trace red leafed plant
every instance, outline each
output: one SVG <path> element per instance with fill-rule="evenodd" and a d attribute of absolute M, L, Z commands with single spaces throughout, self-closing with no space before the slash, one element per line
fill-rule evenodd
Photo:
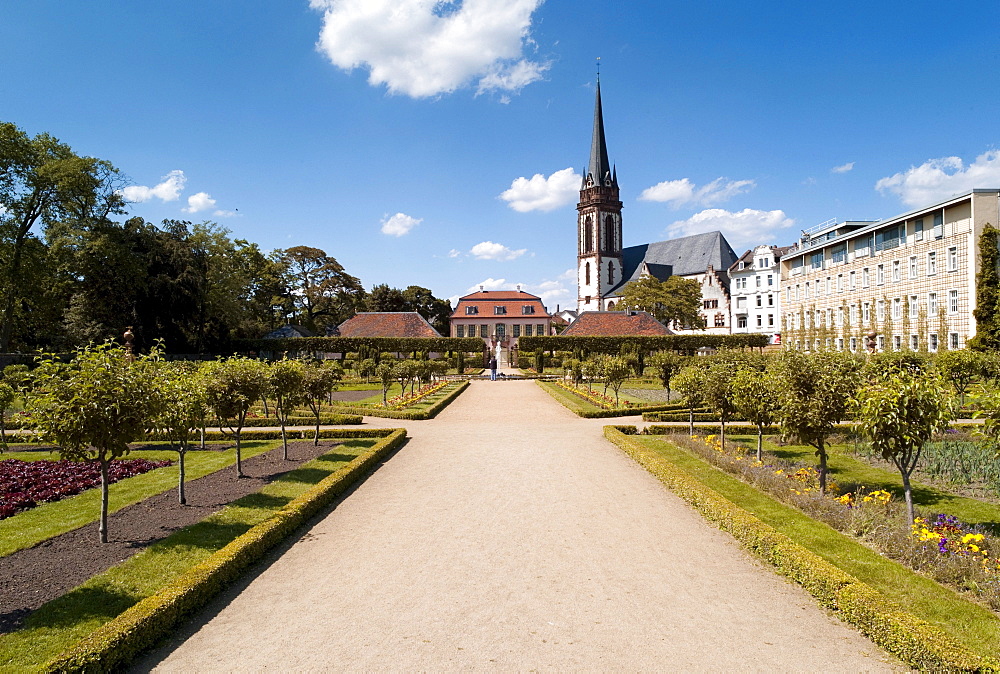
<path fill-rule="evenodd" d="M 100 465 L 95 461 L 80 462 L 67 460 L 49 461 L 24 461 L 17 459 L 0 460 L 0 520 L 45 502 L 57 501 L 100 485 Z M 171 464 L 170 460 L 154 461 L 145 459 L 111 460 L 109 467 L 109 479 L 111 483 Z"/>

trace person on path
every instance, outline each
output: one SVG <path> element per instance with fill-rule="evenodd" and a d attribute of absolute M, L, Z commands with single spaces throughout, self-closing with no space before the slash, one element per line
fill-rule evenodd
<path fill-rule="evenodd" d="M 490 371 L 491 371 L 490 378 L 491 376 L 491 381 L 496 381 L 497 375 L 497 365 L 498 365 L 496 357 L 492 356 L 489 362 Z"/>

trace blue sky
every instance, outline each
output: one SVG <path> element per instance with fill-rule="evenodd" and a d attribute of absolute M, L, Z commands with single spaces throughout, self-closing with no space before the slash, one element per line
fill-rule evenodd
<path fill-rule="evenodd" d="M 619 169 L 626 246 L 722 228 L 738 253 L 757 243 L 791 243 L 800 231 L 827 219 L 881 219 L 974 187 L 1000 187 L 998 45 L 993 2 L 609 2 L 550 0 L 338 0 L 126 2 L 122 0 L 37 0 L 7 4 L 0 28 L 0 117 L 31 133 L 49 132 L 83 153 L 111 160 L 130 180 L 131 212 L 154 222 L 167 218 L 216 221 L 266 250 L 301 245 L 323 248 L 366 284 L 424 285 L 443 297 L 456 297 L 482 284 L 494 289 L 522 284 L 554 306 L 575 304 L 575 201 L 591 141 L 595 57 L 600 57 L 609 156 Z"/>

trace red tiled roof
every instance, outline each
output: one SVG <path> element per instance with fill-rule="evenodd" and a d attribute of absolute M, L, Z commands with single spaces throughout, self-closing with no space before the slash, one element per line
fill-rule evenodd
<path fill-rule="evenodd" d="M 341 337 L 383 337 L 406 338 L 434 338 L 442 336 L 417 312 L 365 312 L 357 314 L 340 325 L 338 329 Z"/>
<path fill-rule="evenodd" d="M 673 333 L 649 314 L 643 311 L 628 312 L 622 311 L 592 311 L 582 313 L 572 324 L 561 333 L 562 336 L 650 336 L 669 335 Z"/>
<path fill-rule="evenodd" d="M 541 301 L 540 297 L 519 291 L 480 291 L 460 298 L 451 318 L 498 316 L 548 319 L 550 317 Z M 496 314 L 495 309 L 498 305 L 506 308 L 506 314 Z M 535 312 L 527 314 L 523 313 L 523 306 L 531 306 Z M 472 314 L 467 314 L 467 307 L 475 307 L 479 312 Z"/>

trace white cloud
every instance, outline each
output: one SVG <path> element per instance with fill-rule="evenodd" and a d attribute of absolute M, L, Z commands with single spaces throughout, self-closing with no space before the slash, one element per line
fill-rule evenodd
<path fill-rule="evenodd" d="M 188 197 L 188 207 L 181 209 L 187 213 L 195 213 L 213 208 L 216 204 L 216 200 L 212 198 L 207 192 L 199 192 Z"/>
<path fill-rule="evenodd" d="M 661 182 L 644 190 L 639 196 L 639 200 L 671 203 L 675 209 L 685 205 L 694 204 L 707 207 L 727 200 L 737 195 L 747 192 L 757 186 L 754 180 L 744 180 L 734 181 L 721 177 L 705 185 L 698 187 L 687 178 Z"/>
<path fill-rule="evenodd" d="M 451 249 L 448 253 L 448 257 L 451 258 L 456 258 L 460 256 L 462 252 L 456 249 Z"/>
<path fill-rule="evenodd" d="M 485 241 L 474 245 L 469 252 L 477 259 L 485 260 L 508 261 L 516 259 L 528 251 L 524 249 L 513 250 L 499 243 L 495 243 L 491 241 Z"/>
<path fill-rule="evenodd" d="M 178 200 L 187 180 L 182 170 L 173 170 L 161 178 L 161 182 L 152 187 L 137 185 L 125 187 L 120 192 L 124 199 L 129 202 L 138 203 L 149 201 L 155 197 L 165 202 Z"/>
<path fill-rule="evenodd" d="M 788 228 L 794 225 L 795 221 L 787 216 L 782 210 L 763 211 L 748 208 L 737 212 L 732 212 L 722 209 L 707 209 L 695 214 L 688 219 L 676 221 L 667 227 L 666 232 L 670 237 L 678 237 L 713 231 L 721 231 L 735 248 L 755 243 L 770 242 L 776 240 L 776 231 Z"/>
<path fill-rule="evenodd" d="M 836 173 L 845 173 L 850 171 L 854 168 L 855 162 L 849 162 L 842 165 L 837 166 L 831 169 L 831 172 Z"/>
<path fill-rule="evenodd" d="M 238 215 L 238 212 L 229 210 L 223 210 L 222 209 L 214 211 L 213 215 L 217 217 L 234 217 Z"/>
<path fill-rule="evenodd" d="M 509 207 L 518 212 L 527 212 L 535 210 L 550 211 L 574 202 L 578 198 L 582 177 L 571 168 L 567 168 L 555 172 L 547 178 L 541 174 L 536 174 L 531 178 L 519 177 L 512 182 L 511 186 L 498 197 L 507 202 Z"/>
<path fill-rule="evenodd" d="M 966 166 L 961 158 L 955 156 L 931 159 L 920 165 L 877 181 L 875 187 L 879 192 L 896 194 L 904 205 L 915 207 L 940 201 L 975 188 L 994 188 L 1000 186 L 1000 150 L 990 150 L 978 156 L 972 164 Z"/>
<path fill-rule="evenodd" d="M 549 64 L 527 59 L 523 51 L 533 46 L 529 35 L 533 13 L 542 0 L 360 0 L 310 0 L 311 7 L 323 12 L 323 23 L 317 47 L 337 67 L 347 71 L 364 66 L 369 72 L 368 81 L 371 86 L 385 85 L 390 93 L 400 93 L 416 98 L 440 95 L 474 83 L 478 94 L 495 91 L 514 92 L 541 78 Z"/>
<path fill-rule="evenodd" d="M 390 217 L 383 218 L 381 222 L 381 233 L 398 237 L 404 236 L 409 232 L 423 220 L 415 218 L 400 212 Z"/>

